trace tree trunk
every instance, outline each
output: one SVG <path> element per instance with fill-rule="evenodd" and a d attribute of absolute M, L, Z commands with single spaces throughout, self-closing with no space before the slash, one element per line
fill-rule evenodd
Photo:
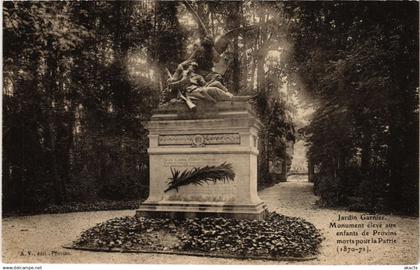
<path fill-rule="evenodd" d="M 370 134 L 364 134 L 363 136 L 361 158 L 361 171 L 364 176 L 368 173 L 370 169 L 371 149 L 371 141 Z"/>
<path fill-rule="evenodd" d="M 56 143 L 57 141 L 57 132 L 55 123 L 59 122 L 56 120 L 57 113 L 55 108 L 56 106 L 56 96 L 58 91 L 56 81 L 57 77 L 57 73 L 58 63 L 57 54 L 49 53 L 47 60 L 47 64 L 48 70 L 46 78 L 46 82 L 45 86 L 50 89 L 48 89 L 47 97 L 46 102 L 47 124 L 47 135 L 49 138 L 49 150 L 52 174 L 52 178 L 53 182 L 55 203 L 58 204 L 62 204 L 64 199 L 63 198 L 63 185 L 62 180 L 60 176 L 58 168 Z M 51 53 L 55 50 L 51 49 Z M 52 48 L 51 43 L 50 46 Z"/>
<path fill-rule="evenodd" d="M 232 43 L 233 44 L 233 48 L 232 71 L 232 86 L 230 90 L 235 94 L 239 93 L 240 83 L 240 69 L 239 52 L 238 39 L 238 35 L 236 35 Z M 228 16 L 226 20 L 226 25 L 228 30 L 231 30 L 240 27 L 241 22 L 240 19 L 240 2 L 236 1 L 237 2 L 231 2 Z"/>
<path fill-rule="evenodd" d="M 284 181 L 287 181 L 287 147 L 285 143 L 285 145 L 283 154 L 282 167 L 282 174 L 281 178 L 283 178 L 280 180 Z"/>
<path fill-rule="evenodd" d="M 313 183 L 314 181 L 314 173 L 315 175 L 314 169 L 314 165 L 311 159 L 308 159 L 308 182 L 309 182 Z"/>

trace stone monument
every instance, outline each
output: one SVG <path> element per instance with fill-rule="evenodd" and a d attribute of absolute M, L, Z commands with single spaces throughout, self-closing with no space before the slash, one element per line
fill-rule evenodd
<path fill-rule="evenodd" d="M 223 75 L 229 65 L 224 54 L 229 45 L 230 40 L 240 33 L 248 30 L 242 27 L 233 29 L 214 39 L 188 1 L 183 1 L 187 9 L 192 13 L 199 27 L 200 39 L 194 45 L 194 50 L 187 60 L 180 63 L 173 74 L 167 69 L 168 81 L 164 102 L 154 113 L 146 127 L 149 131 L 150 185 L 149 197 L 137 211 L 137 215 L 144 216 L 188 217 L 217 215 L 239 218 L 263 219 L 267 208 L 257 195 L 257 177 L 258 131 L 261 125 L 248 101 L 250 97 L 234 97 L 223 84 Z"/>
<path fill-rule="evenodd" d="M 204 102 L 197 103 L 197 109 L 192 111 L 182 103 L 172 104 L 159 108 L 146 125 L 149 132 L 150 182 L 150 191 L 148 199 L 142 203 L 137 211 L 137 216 L 182 217 L 221 216 L 237 218 L 263 219 L 267 208 L 257 195 L 257 167 L 258 145 L 258 132 L 260 125 L 250 104 L 246 101 L 246 97 L 234 97 L 229 101 L 220 101 L 215 104 Z M 218 167 L 222 164 L 230 164 L 234 174 L 234 179 L 227 181 L 206 182 L 198 184 L 189 184 L 181 186 L 177 189 L 168 189 L 170 180 L 175 170 L 183 171 L 210 166 Z"/>

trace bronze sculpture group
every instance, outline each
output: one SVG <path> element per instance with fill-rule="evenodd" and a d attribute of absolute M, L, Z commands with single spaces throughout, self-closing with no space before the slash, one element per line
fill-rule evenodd
<path fill-rule="evenodd" d="M 229 44 L 230 39 L 246 28 L 240 28 L 231 30 L 215 39 L 213 39 L 200 18 L 188 2 L 184 1 L 185 6 L 194 17 L 199 26 L 199 30 L 200 36 L 199 41 L 194 44 L 193 52 L 188 59 L 178 65 L 176 70 L 173 75 L 167 70 L 169 76 L 168 83 L 168 90 L 179 99 L 183 100 L 190 109 L 197 107 L 194 103 L 195 100 L 203 100 L 215 103 L 219 101 L 223 101 L 230 100 L 233 96 L 222 83 L 222 77 L 227 67 L 227 60 L 223 54 L 226 50 Z"/>

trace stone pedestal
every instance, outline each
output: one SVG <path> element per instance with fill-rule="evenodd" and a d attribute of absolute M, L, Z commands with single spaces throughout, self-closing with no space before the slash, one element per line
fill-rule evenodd
<path fill-rule="evenodd" d="M 220 102 L 216 104 L 198 103 L 195 111 L 190 110 L 182 103 L 174 104 L 159 108 L 146 125 L 149 132 L 150 180 L 150 191 L 148 199 L 142 203 L 137 211 L 138 216 L 182 217 L 219 216 L 254 219 L 263 219 L 266 213 L 266 206 L 257 195 L 257 179 L 258 131 L 261 125 L 250 105 L 243 97 L 236 97 L 232 101 Z M 171 168 L 181 171 L 195 167 L 199 167 L 219 165 L 226 162 L 231 164 L 236 176 L 233 181 L 181 186 L 178 191 L 174 190 L 164 192 L 172 175 Z"/>

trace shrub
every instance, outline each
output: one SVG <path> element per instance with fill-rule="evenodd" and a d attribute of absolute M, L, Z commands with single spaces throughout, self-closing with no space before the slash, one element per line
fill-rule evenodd
<path fill-rule="evenodd" d="M 102 185 L 101 189 L 99 190 L 98 195 L 101 199 L 112 200 L 124 200 L 137 199 L 141 197 L 146 195 L 148 191 L 148 186 L 142 185 L 141 180 L 135 177 L 125 176 L 117 176 L 107 180 L 106 184 Z"/>
<path fill-rule="evenodd" d="M 345 191 L 345 185 L 343 184 L 343 180 L 339 177 L 335 177 L 328 175 L 319 175 L 315 177 L 315 186 L 316 188 L 315 193 L 321 197 L 321 204 L 325 206 L 341 206 L 345 204 L 347 199 L 347 195 Z"/>

